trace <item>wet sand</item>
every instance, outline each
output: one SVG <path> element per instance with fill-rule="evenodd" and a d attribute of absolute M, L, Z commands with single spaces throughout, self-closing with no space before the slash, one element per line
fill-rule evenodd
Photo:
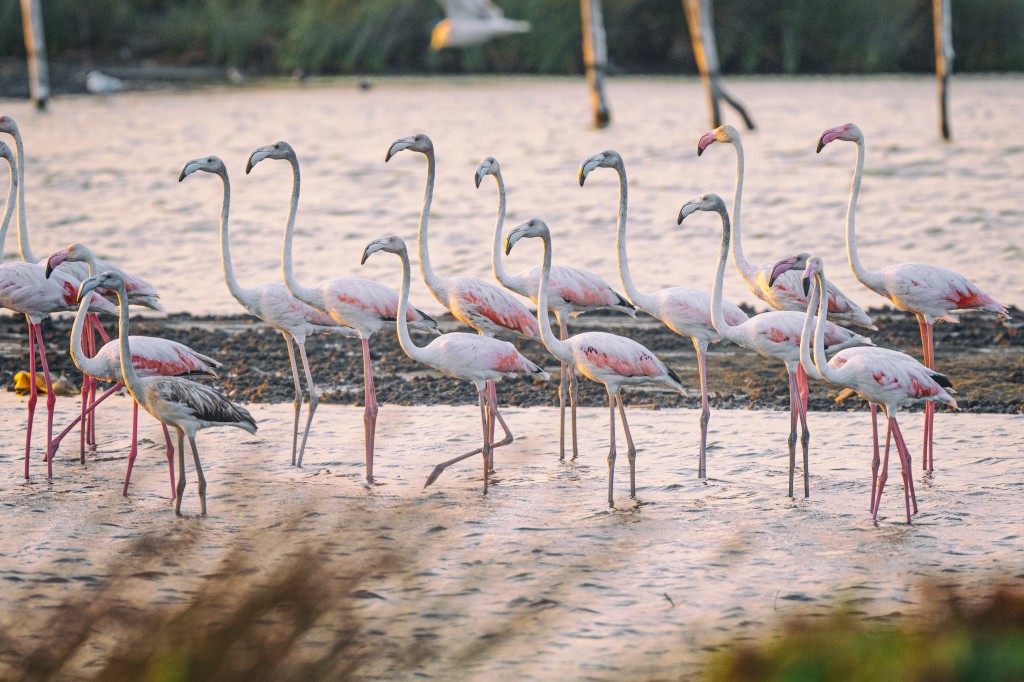
<path fill-rule="evenodd" d="M 629 499 L 625 455 L 618 459 L 616 509 L 606 506 L 606 410 L 581 409 L 581 457 L 576 463 L 557 461 L 554 407 L 505 409 L 516 442 L 496 452 L 496 474 L 489 494 L 482 496 L 478 459 L 453 467 L 427 490 L 421 486 L 434 463 L 478 445 L 480 416 L 474 407 L 381 407 L 375 486 L 363 483 L 361 409 L 336 405 L 321 406 L 302 470 L 287 463 L 291 405 L 250 404 L 261 428 L 255 437 L 227 427 L 202 432 L 199 441 L 209 485 L 209 515 L 201 519 L 191 461 L 181 520 L 172 513 L 160 428 L 147 417 L 142 424 L 143 445 L 128 498 L 120 496 L 127 446 L 129 400 L 117 396 L 101 409 L 100 446 L 83 467 L 70 445 L 60 451 L 51 484 L 36 453 L 30 482 L 20 482 L 21 432 L 11 428 L 0 434 L 0 469 L 7 480 L 0 518 L 0 630 L 8 641 L 0 657 L 0 677 L 11 678 L 33 650 L 45 658 L 70 649 L 75 654 L 57 666 L 63 679 L 91 679 L 115 653 L 154 647 L 151 624 L 200 602 L 211 619 L 223 620 L 239 609 L 241 586 L 262 585 L 311 551 L 316 570 L 303 594 L 321 595 L 333 585 L 332 601 L 290 649 L 283 671 L 323 656 L 337 641 L 347 642 L 355 679 L 410 679 L 424 675 L 452 679 L 677 679 L 697 675 L 709 652 L 727 642 L 759 637 L 777 617 L 850 609 L 859 617 L 897 622 L 922 607 L 924 581 L 960 586 L 966 597 L 994 581 L 1021 586 L 1020 494 L 1024 440 L 1015 416 L 938 413 L 933 474 L 915 473 L 920 513 L 906 526 L 898 466 L 892 467 L 878 525 L 868 516 L 869 457 L 867 413 L 812 413 L 811 498 L 786 498 L 786 414 L 774 411 L 719 410 L 712 415 L 707 481 L 696 480 L 697 411 L 685 409 L 627 410 L 638 446 L 637 500 Z M 0 394 L 5 424 L 22 418 L 23 400 Z M 911 452 L 919 448 L 920 414 L 904 418 Z M 59 423 L 74 413 L 64 402 Z M 290 617 L 275 611 L 268 622 Z"/>

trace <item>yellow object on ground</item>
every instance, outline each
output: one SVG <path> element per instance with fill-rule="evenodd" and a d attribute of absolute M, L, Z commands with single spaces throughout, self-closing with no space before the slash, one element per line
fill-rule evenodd
<path fill-rule="evenodd" d="M 14 390 L 17 395 L 26 395 L 30 393 L 31 377 L 30 373 L 25 371 L 20 371 L 15 374 L 14 379 Z M 46 393 L 46 389 L 45 380 L 41 373 L 37 373 L 36 378 L 37 393 Z"/>

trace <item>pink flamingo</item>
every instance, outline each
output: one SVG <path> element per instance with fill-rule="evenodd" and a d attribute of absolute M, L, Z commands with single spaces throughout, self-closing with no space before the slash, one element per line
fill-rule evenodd
<path fill-rule="evenodd" d="M 548 307 L 548 295 L 552 254 L 550 230 L 541 219 L 532 219 L 512 230 L 506 240 L 505 251 L 507 255 L 517 241 L 525 237 L 543 239 L 543 264 L 539 277 L 537 314 L 543 342 L 550 352 L 562 362 L 573 365 L 584 376 L 605 386 L 609 400 L 610 433 L 608 493 L 609 506 L 614 507 L 613 487 L 614 467 L 616 457 L 615 408 L 617 404 L 621 418 L 628 449 L 627 453 L 630 473 L 630 497 L 636 498 L 635 465 L 636 451 L 627 422 L 620 391 L 623 386 L 642 384 L 658 384 L 683 394 L 684 390 L 677 375 L 647 348 L 631 339 L 604 332 L 584 332 L 562 340 L 555 337 L 551 330 Z"/>
<path fill-rule="evenodd" d="M 57 266 L 82 263 L 85 267 L 84 273 L 80 268 L 69 269 L 77 279 L 82 280 L 101 271 L 113 271 L 118 273 L 125 282 L 129 303 L 163 311 L 154 288 L 144 280 L 96 259 L 90 249 L 83 244 L 77 243 L 55 252 L 44 260 L 47 278 Z M 80 449 L 80 455 L 83 463 L 86 440 L 91 445 L 96 445 L 94 411 L 87 408 L 89 403 L 96 404 L 95 392 L 97 376 L 86 372 L 83 374 L 82 411 L 79 417 L 72 423 L 82 422 Z M 95 314 L 91 314 L 85 319 L 90 332 L 84 341 L 84 345 L 80 352 L 83 357 L 95 355 L 96 349 L 94 332 L 98 332 L 105 341 L 110 344 L 110 340 Z M 54 449 L 59 448 L 59 443 L 69 429 L 65 429 L 55 440 Z"/>
<path fill-rule="evenodd" d="M 678 218 L 680 224 L 689 215 L 699 210 L 716 212 L 721 216 L 723 233 L 716 276 L 712 293 L 712 318 L 715 328 L 723 338 L 766 357 L 785 363 L 789 379 L 790 396 L 789 475 L 789 496 L 793 498 L 793 490 L 798 418 L 802 429 L 800 437 L 803 457 L 804 496 L 809 497 L 809 432 L 806 419 L 806 408 L 796 381 L 797 368 L 800 364 L 799 346 L 805 315 L 794 311 L 770 311 L 756 315 L 740 325 L 733 326 L 727 322 L 723 314 L 722 291 L 731 238 L 731 225 L 725 205 L 718 195 L 709 193 L 688 202 L 681 208 Z M 858 345 L 872 345 L 869 339 L 827 321 L 824 326 L 825 342 L 830 349 L 837 350 Z"/>
<path fill-rule="evenodd" d="M 222 364 L 207 356 L 200 354 L 183 344 L 163 338 L 133 335 L 129 337 L 132 354 L 131 362 L 139 376 L 178 376 L 195 374 L 217 377 L 215 369 Z M 83 347 L 83 334 L 89 315 L 90 302 L 88 297 L 80 303 L 71 334 L 71 356 L 76 365 L 84 374 L 105 382 L 115 382 L 113 386 L 87 408 L 83 405 L 83 414 L 94 409 L 103 400 L 124 385 L 122 376 L 119 344 L 115 341 L 107 342 L 92 358 L 85 354 Z M 122 495 L 127 496 L 131 473 L 137 454 L 138 403 L 133 401 L 132 440 Z M 173 461 L 174 447 L 165 424 L 161 423 L 165 436 L 172 497 L 174 497 L 174 466 Z M 53 440 L 51 455 L 55 454 L 64 435 L 74 426 L 74 422 Z M 86 461 L 82 451 L 82 462 Z"/>
<path fill-rule="evenodd" d="M 722 337 L 714 328 L 711 317 L 711 295 L 703 290 L 680 287 L 666 288 L 652 294 L 644 294 L 637 289 L 630 272 L 626 248 L 626 231 L 628 186 L 624 163 L 619 153 L 613 150 L 606 150 L 585 160 L 579 168 L 579 181 L 581 186 L 594 168 L 612 168 L 618 173 L 620 187 L 616 246 L 618 267 L 622 283 L 628 297 L 634 305 L 662 322 L 677 334 L 690 338 L 695 348 L 698 364 L 701 393 L 700 442 L 698 465 L 698 478 L 706 478 L 706 452 L 707 428 L 710 418 L 706 374 L 706 354 L 709 343 L 719 342 Z M 730 302 L 724 301 L 723 308 L 725 319 L 731 325 L 741 325 L 749 316 Z"/>
<path fill-rule="evenodd" d="M 598 275 L 575 267 L 552 264 L 549 282 L 552 292 L 548 299 L 549 310 L 555 314 L 559 327 L 560 339 L 568 339 L 567 320 L 586 312 L 604 309 L 623 312 L 635 318 L 635 307 Z M 502 230 L 506 207 L 505 189 L 498 161 L 488 156 L 476 169 L 475 180 L 478 189 L 484 177 L 491 174 L 497 182 L 499 202 L 492 243 L 492 269 L 497 280 L 505 287 L 538 304 L 540 266 L 532 266 L 512 275 L 505 270 L 502 259 Z M 576 416 L 577 379 L 573 365 L 561 362 L 559 392 L 560 419 L 559 442 L 560 461 L 564 459 L 565 445 L 565 417 L 566 397 L 568 393 L 571 415 L 572 460 L 577 458 L 578 451 Z"/>
<path fill-rule="evenodd" d="M 429 486 L 445 468 L 480 452 L 483 456 L 484 494 L 488 489 L 489 472 L 492 460 L 491 450 L 512 443 L 513 437 L 488 387 L 489 383 L 506 376 L 528 373 L 546 379 L 550 378 L 546 372 L 519 353 L 513 344 L 488 336 L 459 332 L 443 334 L 423 347 L 417 346 L 410 337 L 407 314 L 411 275 L 411 269 L 405 242 L 397 236 L 388 236 L 369 242 L 361 258 L 361 264 L 374 252 L 383 251 L 396 254 L 402 259 L 403 280 L 397 317 L 397 331 L 400 344 L 410 358 L 451 376 L 472 381 L 478 391 L 483 431 L 483 447 L 437 465 L 428 478 L 424 487 Z M 491 419 L 496 419 L 506 433 L 501 441 L 494 443 L 489 428 Z"/>
<path fill-rule="evenodd" d="M 136 402 L 163 424 L 175 427 L 178 434 L 179 475 L 175 497 L 175 513 L 180 516 L 180 507 L 185 488 L 184 437 L 188 436 L 199 481 L 199 492 L 202 515 L 206 514 L 206 484 L 195 440 L 196 433 L 201 429 L 221 425 L 236 426 L 254 435 L 258 425 L 246 409 L 231 402 L 215 389 L 177 376 L 144 376 L 137 372 L 132 361 L 134 357 L 130 347 L 128 305 L 124 283 L 116 272 L 106 271 L 83 282 L 78 294 L 79 300 L 99 286 L 116 292 L 119 303 L 119 343 L 121 371 L 124 384 Z"/>
<path fill-rule="evenodd" d="M 247 164 L 247 174 L 259 162 L 267 158 L 286 160 L 292 165 L 293 184 L 288 221 L 285 231 L 282 259 L 284 281 L 289 291 L 301 301 L 327 314 L 337 323 L 351 327 L 357 332 L 361 340 L 364 377 L 364 432 L 366 481 L 372 483 L 375 428 L 378 408 L 374 385 L 369 343 L 373 334 L 394 322 L 399 306 L 399 296 L 387 286 L 364 278 L 342 277 L 325 280 L 313 287 L 305 287 L 299 283 L 294 273 L 292 257 L 292 243 L 300 189 L 300 174 L 298 161 L 294 149 L 286 142 L 279 142 L 253 150 Z M 437 324 L 433 319 L 414 307 L 409 307 L 406 313 L 408 323 L 413 327 L 436 332 Z"/>
<path fill-rule="evenodd" d="M 440 278 L 430 264 L 428 241 L 428 223 L 435 178 L 435 155 L 431 139 L 424 133 L 395 140 L 390 146 L 385 158 L 385 163 L 400 151 L 408 149 L 423 154 L 427 161 L 427 175 L 418 228 L 417 242 L 420 272 L 428 288 L 436 299 L 458 320 L 484 336 L 493 337 L 500 333 L 510 334 L 514 337 L 538 341 L 540 337 L 537 322 L 526 306 L 504 290 L 479 278 L 464 276 Z M 489 381 L 487 388 L 492 402 L 497 403 L 495 384 Z M 494 424 L 492 420 L 489 426 L 492 440 Z"/>
<path fill-rule="evenodd" d="M 878 456 L 876 451 L 872 464 L 872 507 L 873 519 L 877 520 L 879 504 L 888 474 L 889 436 L 893 435 L 901 462 L 906 508 L 907 522 L 911 522 L 911 500 L 916 514 L 917 508 L 913 485 L 910 455 L 898 424 L 896 415 L 900 407 L 924 402 L 930 406 L 940 402 L 957 409 L 957 403 L 949 393 L 953 387 L 946 376 L 926 367 L 909 355 L 888 349 L 859 347 L 842 350 L 826 362 L 823 320 L 824 302 L 818 304 L 818 320 L 813 338 L 813 362 L 824 379 L 831 383 L 852 389 L 870 403 L 882 405 L 888 421 L 885 455 L 880 476 L 878 472 Z M 808 282 L 813 278 L 816 297 L 822 301 L 821 292 L 825 286 L 824 268 L 820 258 L 811 257 L 807 262 L 803 277 Z M 811 370 L 811 334 L 806 334 L 801 341 L 801 362 Z M 815 313 L 810 306 L 806 314 L 808 328 Z"/>
<path fill-rule="evenodd" d="M 49 373 L 40 323 L 49 313 L 76 310 L 78 306 L 76 294 L 79 281 L 59 271 L 48 278 L 43 267 L 36 262 L 12 262 L 0 264 L 0 306 L 25 315 L 28 325 L 29 341 L 30 387 L 26 433 L 24 476 L 29 477 L 29 456 L 34 413 L 38 398 L 36 379 L 36 342 L 47 388 L 47 455 L 51 453 L 54 404 L 56 400 Z M 11 166 L 11 182 L 3 221 L 0 225 L 0 254 L 2 254 L 20 183 L 17 170 L 7 145 L 0 146 L 0 156 L 6 159 Z M 105 312 L 117 311 L 111 303 L 94 294 L 92 304 Z M 52 478 L 52 457 L 47 457 L 48 478 Z"/>
<path fill-rule="evenodd" d="M 356 335 L 355 330 L 337 323 L 328 315 L 296 298 L 281 281 L 268 282 L 251 288 L 243 287 L 235 277 L 231 259 L 229 237 L 230 184 L 226 168 L 219 156 L 210 156 L 191 160 L 185 164 L 179 177 L 179 183 L 196 171 L 203 171 L 219 176 L 222 181 L 223 191 L 220 224 L 220 237 L 222 268 L 228 289 L 237 301 L 250 313 L 281 333 L 286 343 L 294 385 L 292 451 L 291 465 L 301 467 L 312 420 L 318 405 L 318 398 L 307 357 L 305 345 L 307 337 L 319 333 L 329 333 L 352 337 Z M 297 347 L 304 371 L 309 398 L 309 406 L 300 446 L 298 438 L 298 427 L 303 396 L 293 345 Z"/>
<path fill-rule="evenodd" d="M 26 214 L 25 191 L 25 157 L 23 140 L 16 122 L 11 116 L 0 116 L 0 132 L 8 134 L 14 138 L 17 150 L 18 200 L 19 213 L 18 226 L 19 252 L 24 262 L 46 264 L 35 256 L 30 246 Z M 156 290 L 151 284 L 140 278 L 132 276 L 105 262 L 97 259 L 93 262 L 95 272 L 110 270 L 120 272 L 124 276 L 132 304 L 145 306 L 158 311 L 163 311 Z M 95 352 L 95 332 L 98 331 L 106 343 L 110 338 L 101 327 L 97 316 L 93 313 L 88 334 L 85 338 L 85 348 L 87 353 L 91 354 Z M 63 271 L 71 276 L 77 283 L 91 275 L 83 260 L 63 266 Z M 87 377 L 83 377 L 82 390 L 83 401 L 87 402 L 95 398 L 95 384 Z M 83 424 L 85 440 L 90 444 L 96 444 L 94 415 L 90 413 L 88 424 Z"/>
<path fill-rule="evenodd" d="M 968 310 L 986 310 L 1008 319 L 1007 309 L 962 275 L 951 270 L 929 264 L 907 263 L 889 266 L 880 271 L 870 271 L 862 264 L 857 251 L 855 228 L 855 209 L 864 167 L 865 151 L 864 135 L 856 124 L 849 123 L 823 131 L 816 146 L 818 154 L 828 144 L 835 140 L 854 142 L 857 147 L 856 165 L 850 192 L 846 223 L 846 240 L 848 259 L 855 277 L 867 288 L 888 299 L 899 309 L 914 313 L 918 320 L 922 342 L 924 366 L 934 370 L 933 324 L 937 319 L 956 323 L 960 320 L 953 312 Z M 934 470 L 933 442 L 934 402 L 925 405 L 925 421 L 922 468 L 930 471 Z"/>

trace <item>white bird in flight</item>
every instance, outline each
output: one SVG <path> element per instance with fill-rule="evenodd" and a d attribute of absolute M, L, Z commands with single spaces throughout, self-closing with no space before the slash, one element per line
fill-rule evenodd
<path fill-rule="evenodd" d="M 435 49 L 468 47 L 482 44 L 494 38 L 512 34 L 528 32 L 532 27 L 528 21 L 509 19 L 505 17 L 503 11 L 489 0 L 438 0 L 447 17 L 434 26 L 431 36 L 431 48 Z"/>

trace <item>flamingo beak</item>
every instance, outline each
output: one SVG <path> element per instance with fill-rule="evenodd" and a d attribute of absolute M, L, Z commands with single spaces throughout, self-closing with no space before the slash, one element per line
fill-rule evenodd
<path fill-rule="evenodd" d="M 474 178 L 475 182 L 475 186 L 479 189 L 484 176 L 487 174 L 485 166 L 482 164 L 476 171 Z"/>
<path fill-rule="evenodd" d="M 769 287 L 772 287 L 779 276 L 792 269 L 792 267 L 796 261 L 796 257 L 788 257 L 780 260 L 774 265 L 769 280 Z"/>
<path fill-rule="evenodd" d="M 505 247 L 505 255 L 509 255 L 514 245 L 522 237 L 522 226 L 510 232 L 506 238 Z"/>
<path fill-rule="evenodd" d="M 47 260 L 45 271 L 45 278 L 49 279 L 52 272 L 58 266 L 67 258 L 68 254 L 66 249 L 53 253 Z"/>
<path fill-rule="evenodd" d="M 711 144 L 716 141 L 716 130 L 711 130 L 702 135 L 698 142 L 697 151 L 697 155 L 701 156 L 705 149 Z"/>
<path fill-rule="evenodd" d="M 823 132 L 819 138 L 816 149 L 816 153 L 820 153 L 823 148 L 828 144 L 841 136 L 845 130 L 843 126 L 828 129 Z"/>
<path fill-rule="evenodd" d="M 385 157 L 385 162 L 387 162 L 398 152 L 410 148 L 413 144 L 413 137 L 404 137 L 394 141 L 389 148 Z"/>
<path fill-rule="evenodd" d="M 808 269 L 804 273 L 802 277 L 802 284 L 803 288 L 804 296 L 808 296 L 810 292 L 812 282 L 811 279 L 813 277 L 813 273 Z"/>
<path fill-rule="evenodd" d="M 583 162 L 580 167 L 578 173 L 578 179 L 580 187 L 584 186 L 585 181 L 590 172 L 599 166 L 606 156 L 602 153 L 590 157 Z"/>
<path fill-rule="evenodd" d="M 269 153 L 264 147 L 260 147 L 252 152 L 247 162 L 245 172 L 248 175 L 256 164 L 269 157 Z"/>
<path fill-rule="evenodd" d="M 691 200 L 682 206 L 677 218 L 677 224 L 680 226 L 685 218 L 698 210 L 701 202 L 697 200 Z"/>
<path fill-rule="evenodd" d="M 97 288 L 98 284 L 98 278 L 94 276 L 89 278 L 82 282 L 78 290 L 76 302 L 80 304 L 84 298 Z"/>
<path fill-rule="evenodd" d="M 190 161 L 186 163 L 181 172 L 178 179 L 179 183 L 181 182 L 188 176 L 198 169 L 196 161 Z"/>

